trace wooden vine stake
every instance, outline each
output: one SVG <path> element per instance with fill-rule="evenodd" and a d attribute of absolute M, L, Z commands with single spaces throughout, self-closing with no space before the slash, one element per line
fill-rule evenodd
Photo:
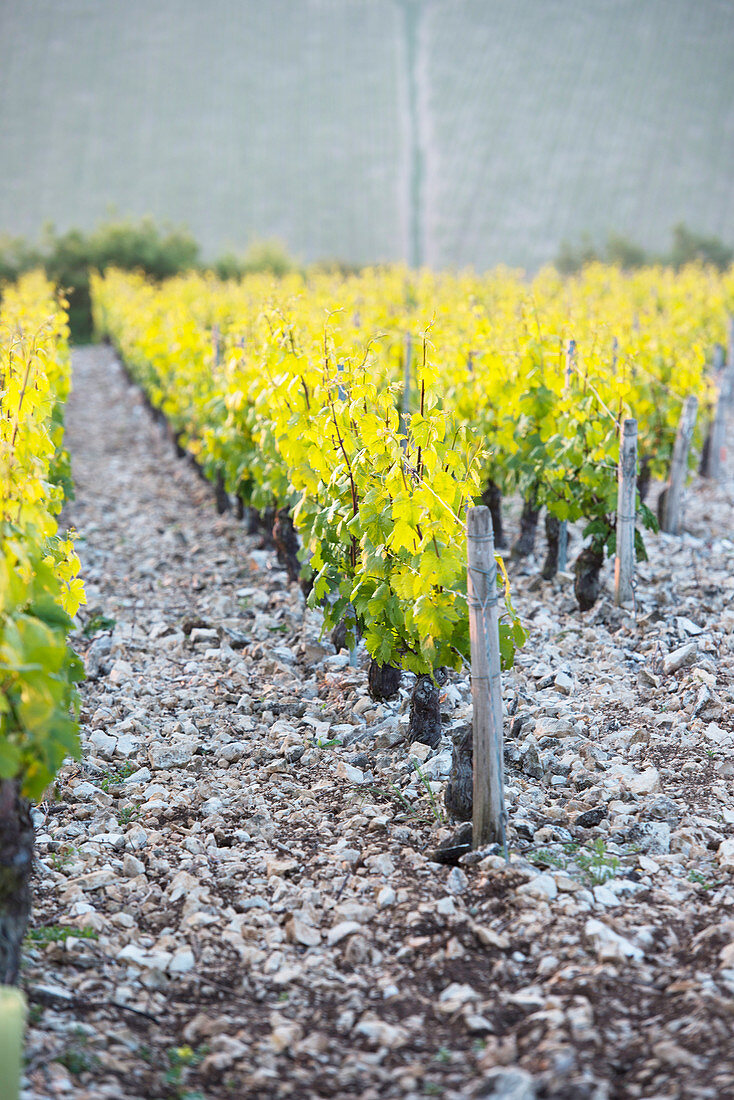
<path fill-rule="evenodd" d="M 473 704 L 473 846 L 477 849 L 495 841 L 505 846 L 504 766 L 502 701 L 501 693 L 497 578 L 492 524 L 489 510 L 485 505 L 467 509 L 467 588 L 470 623 L 472 696 Z"/>
<path fill-rule="evenodd" d="M 703 475 L 716 480 L 722 479 L 726 448 L 726 418 L 731 396 L 731 377 L 732 365 L 725 363 L 723 349 L 717 344 L 714 357 L 714 368 L 718 378 L 718 395 L 713 419 L 709 433 L 707 459 Z"/>
<path fill-rule="evenodd" d="M 213 366 L 215 370 L 219 368 L 221 361 L 221 341 L 219 327 L 215 324 L 212 328 L 211 334 L 212 348 Z"/>
<path fill-rule="evenodd" d="M 666 488 L 660 520 L 661 530 L 676 535 L 680 533 L 682 500 L 688 466 L 688 454 L 697 416 L 698 402 L 696 395 L 690 395 L 685 401 L 678 427 L 671 464 L 670 474 Z"/>
<path fill-rule="evenodd" d="M 407 429 L 410 410 L 411 386 L 412 342 L 412 338 L 409 333 L 405 339 L 404 365 L 403 378 L 403 389 L 400 420 L 400 430 L 403 435 L 407 437 Z"/>
<path fill-rule="evenodd" d="M 23 994 L 14 987 L 0 985 L 0 1078 L 4 1090 L 0 1094 L 6 1100 L 17 1100 L 20 1092 L 20 1084 L 23 1048 L 23 1042 L 27 1013 L 27 1006 Z"/>
<path fill-rule="evenodd" d="M 349 663 L 350 667 L 356 667 L 358 662 L 357 656 L 358 652 L 356 644 L 349 649 Z M 347 391 L 340 381 L 337 382 L 337 396 L 340 401 L 345 401 L 347 398 Z M 340 361 L 337 365 L 337 378 L 340 379 L 344 376 L 344 363 Z M 355 636 L 355 643 L 358 640 Z"/>
<path fill-rule="evenodd" d="M 557 567 L 560 572 L 564 572 L 567 567 L 568 529 L 568 524 L 566 520 L 561 520 L 559 526 Z M 575 366 L 576 344 L 575 340 L 570 339 L 567 345 L 564 387 L 564 395 L 568 391 Z"/>
<path fill-rule="evenodd" d="M 618 505 L 617 512 L 614 598 L 617 605 L 622 605 L 634 600 L 633 587 L 635 554 L 634 541 L 636 506 L 637 470 L 637 419 L 628 418 L 623 421 L 622 427 L 618 473 Z"/>

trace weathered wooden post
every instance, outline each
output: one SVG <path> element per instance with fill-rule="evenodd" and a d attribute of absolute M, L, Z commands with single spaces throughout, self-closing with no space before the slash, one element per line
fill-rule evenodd
<path fill-rule="evenodd" d="M 214 324 L 212 328 L 211 334 L 212 348 L 213 366 L 216 371 L 220 365 L 220 356 L 221 348 L 220 331 L 218 325 Z"/>
<path fill-rule="evenodd" d="M 493 534 L 489 509 L 485 505 L 467 509 L 467 589 L 470 623 L 472 696 L 473 702 L 473 845 L 476 849 L 495 841 L 505 846 L 504 763 L 502 701 L 501 693 L 497 578 Z"/>
<path fill-rule="evenodd" d="M 559 525 L 557 566 L 559 571 L 564 572 L 567 566 L 568 525 L 566 520 L 562 520 Z M 567 344 L 564 389 L 564 394 L 568 392 L 570 384 L 572 373 L 575 368 L 576 344 L 575 340 L 570 339 Z"/>
<path fill-rule="evenodd" d="M 358 639 L 356 635 L 356 624 L 355 626 L 355 645 L 348 649 L 349 659 L 349 663 L 351 667 L 356 667 L 357 663 L 357 653 Z M 337 382 L 337 395 L 339 400 L 344 401 L 347 397 L 347 391 L 340 381 Z M 344 373 L 344 363 L 340 361 L 337 365 L 337 376 L 340 380 Z"/>
<path fill-rule="evenodd" d="M 718 393 L 714 415 L 709 434 L 708 443 L 707 458 L 703 475 L 716 480 L 721 480 L 726 456 L 726 418 L 731 395 L 732 368 L 730 364 L 725 363 L 723 348 L 718 344 L 714 353 L 714 368 L 718 377 Z"/>
<path fill-rule="evenodd" d="M 661 529 L 668 533 L 679 535 L 681 523 L 681 506 L 688 465 L 688 454 L 697 416 L 698 402 L 696 395 L 690 395 L 686 400 L 683 407 L 675 441 L 669 478 L 662 496 L 662 506 L 659 517 Z"/>
<path fill-rule="evenodd" d="M 15 1100 L 19 1097 L 24 1034 L 27 1014 L 27 1006 L 23 994 L 14 987 L 0 985 L 0 1080 L 2 1084 L 2 1097 L 6 1100 Z"/>
<path fill-rule="evenodd" d="M 412 341 L 412 336 L 408 333 L 405 339 L 403 373 L 403 389 L 400 419 L 400 430 L 403 435 L 407 437 L 407 428 L 410 411 L 411 383 Z"/>
<path fill-rule="evenodd" d="M 337 393 L 338 399 L 342 401 L 346 399 L 346 390 L 339 380 L 337 387 Z M 337 371 L 339 379 L 343 375 L 344 369 L 344 364 L 340 361 L 337 365 Z"/>
<path fill-rule="evenodd" d="M 620 452 L 618 472 L 618 504 L 617 513 L 614 599 L 618 606 L 634 600 L 633 587 L 635 555 L 634 540 L 636 511 L 637 423 L 636 419 L 628 418 L 623 421 L 620 444 Z"/>

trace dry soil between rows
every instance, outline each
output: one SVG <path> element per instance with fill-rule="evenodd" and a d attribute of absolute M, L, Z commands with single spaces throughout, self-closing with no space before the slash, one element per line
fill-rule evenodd
<path fill-rule="evenodd" d="M 444 692 L 446 743 L 434 754 L 405 744 L 407 687 L 396 702 L 377 706 L 367 696 L 363 654 L 355 668 L 319 636 L 319 621 L 268 551 L 230 514 L 217 518 L 210 488 L 174 450 L 107 347 L 77 350 L 67 428 L 77 494 L 64 519 L 77 528 L 89 603 L 76 641 L 91 675 L 83 690 L 83 759 L 63 768 L 55 794 L 39 807 L 35 910 L 22 981 L 32 1006 L 25 1098 L 158 1098 L 497 1097 L 531 1099 L 734 1097 L 734 885 L 726 848 L 734 833 L 732 706 L 732 493 L 697 482 L 689 496 L 686 537 L 651 539 L 651 562 L 640 570 L 637 614 L 615 611 L 607 598 L 585 618 L 576 611 L 565 580 L 540 586 L 531 567 L 514 578 L 518 604 L 531 632 L 528 647 L 506 682 L 510 863 L 495 855 L 451 869 L 426 858 L 446 831 L 440 818 L 451 733 L 468 719 L 467 677 L 453 676 Z M 693 640 L 693 652 L 682 669 L 664 672 L 664 657 Z M 435 809 L 409 760 L 413 754 L 432 787 Z M 77 933 L 46 944 L 61 926 Z"/>

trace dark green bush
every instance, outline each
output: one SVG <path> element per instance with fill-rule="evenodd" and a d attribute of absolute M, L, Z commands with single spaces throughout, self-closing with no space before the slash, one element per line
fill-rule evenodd
<path fill-rule="evenodd" d="M 588 264 L 603 259 L 593 242 L 589 234 L 585 233 L 578 244 L 574 245 L 567 240 L 562 241 L 558 254 L 554 262 L 557 269 L 561 274 L 569 275 L 577 272 Z"/>
<path fill-rule="evenodd" d="M 672 266 L 678 268 L 690 262 L 699 261 L 710 264 L 721 270 L 728 268 L 734 259 L 734 249 L 726 245 L 718 237 L 709 237 L 692 232 L 682 223 L 678 223 L 673 230 L 673 243 L 670 259 Z"/>
<path fill-rule="evenodd" d="M 600 261 L 618 265 L 626 271 L 649 264 L 659 263 L 676 268 L 695 261 L 711 264 L 720 270 L 727 269 L 734 260 L 734 250 L 716 237 L 709 237 L 694 232 L 680 222 L 672 230 L 673 238 L 671 250 L 667 255 L 657 256 L 646 251 L 641 245 L 618 234 L 609 234 L 605 248 L 597 248 L 589 234 L 584 234 L 576 246 L 564 239 L 554 263 L 560 273 L 569 275 L 577 272 L 591 262 Z"/>
<path fill-rule="evenodd" d="M 10 236 L 6 234 L 0 234 L 0 283 L 7 281 L 15 281 L 21 274 L 38 266 L 42 263 L 41 253 L 27 243 L 24 238 Z"/>
<path fill-rule="evenodd" d="M 125 269 L 139 269 L 154 278 L 162 279 L 195 266 L 198 260 L 199 246 L 187 230 L 174 228 L 159 229 L 149 217 L 136 222 L 126 220 L 101 224 L 89 234 L 77 229 L 58 235 L 53 227 L 48 227 L 44 235 L 43 260 L 48 275 L 67 293 L 72 339 L 76 342 L 88 342 L 92 336 L 92 325 L 89 277 L 90 269 L 104 270 L 113 266 Z"/>
<path fill-rule="evenodd" d="M 199 246 L 187 230 L 176 228 L 159 229 L 149 217 L 137 222 L 126 220 L 104 223 L 91 232 L 74 229 L 59 234 L 52 225 L 46 227 L 40 246 L 32 246 L 20 238 L 0 237 L 0 282 L 14 280 L 25 271 L 41 265 L 66 294 L 69 305 L 69 316 L 72 339 L 77 343 L 89 341 L 93 335 L 89 283 L 90 269 L 103 270 L 110 266 L 142 270 L 154 278 L 161 279 L 198 265 Z"/>
<path fill-rule="evenodd" d="M 298 265 L 292 260 L 284 246 L 278 240 L 267 240 L 252 243 L 243 256 L 230 251 L 226 252 L 215 261 L 212 267 L 216 274 L 223 279 L 233 278 L 238 279 L 250 274 L 267 273 L 280 277 L 298 269 Z"/>
<path fill-rule="evenodd" d="M 622 236 L 615 234 L 610 234 L 607 241 L 606 256 L 606 262 L 620 266 L 625 271 L 644 266 L 654 261 L 642 246 Z"/>

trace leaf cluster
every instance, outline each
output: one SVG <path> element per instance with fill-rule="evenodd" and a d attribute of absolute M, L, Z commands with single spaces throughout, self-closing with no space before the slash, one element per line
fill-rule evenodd
<path fill-rule="evenodd" d="M 58 410 L 70 388 L 66 316 L 53 298 L 51 287 L 40 274 L 26 277 L 6 295 L 0 317 L 0 779 L 19 779 L 23 795 L 38 799 L 67 755 L 79 755 L 76 684 L 84 677 L 82 663 L 66 642 L 73 618 L 84 595 L 72 539 L 59 536 L 55 518 L 63 501 L 68 459 L 62 456 L 63 421 Z"/>

